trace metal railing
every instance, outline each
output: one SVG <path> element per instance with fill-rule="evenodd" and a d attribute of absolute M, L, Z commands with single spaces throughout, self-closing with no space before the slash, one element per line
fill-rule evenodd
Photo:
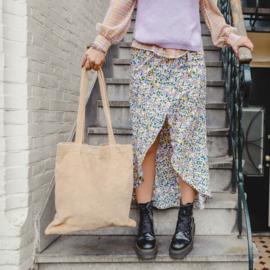
<path fill-rule="evenodd" d="M 249 21 L 250 26 L 248 27 L 247 25 L 249 31 L 256 32 L 269 32 L 270 30 L 270 1 L 268 0 L 252 0 L 254 1 L 246 0 L 241 0 L 243 4 L 243 8 L 244 20 Z"/>
<path fill-rule="evenodd" d="M 242 238 L 242 206 L 244 210 L 247 230 L 249 258 L 249 270 L 253 270 L 253 247 L 251 229 L 249 214 L 244 189 L 244 179 L 242 171 L 243 132 L 242 127 L 242 112 L 243 102 L 248 100 L 250 98 L 252 83 L 250 66 L 249 64 L 252 59 L 251 53 L 249 49 L 245 47 L 239 47 L 239 66 L 237 63 L 237 58 L 232 48 L 233 47 L 223 47 L 221 51 L 223 63 L 223 79 L 225 82 L 225 94 L 224 98 L 227 105 L 227 126 L 229 129 L 229 136 L 230 140 L 229 153 L 233 158 L 233 172 L 232 193 L 238 192 L 238 226 L 239 234 L 238 238 Z M 237 28 L 237 35 L 246 36 L 246 33 L 240 0 L 219 0 L 219 8 L 227 23 Z"/>

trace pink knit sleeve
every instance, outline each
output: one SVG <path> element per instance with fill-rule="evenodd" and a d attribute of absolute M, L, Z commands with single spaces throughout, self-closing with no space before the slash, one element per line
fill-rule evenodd
<path fill-rule="evenodd" d="M 94 46 L 106 52 L 110 46 L 119 42 L 125 35 L 131 23 L 131 16 L 135 6 L 137 0 L 111 0 L 110 5 L 105 17 L 103 23 L 96 23 L 96 29 L 98 33 L 93 43 Z"/>
<path fill-rule="evenodd" d="M 237 35 L 237 29 L 234 27 L 226 23 L 224 16 L 221 13 L 219 9 L 215 3 L 214 0 L 200 0 L 200 5 L 201 13 L 211 33 L 211 37 L 213 42 L 215 46 L 220 47 L 225 47 L 232 46 L 242 37 Z"/>

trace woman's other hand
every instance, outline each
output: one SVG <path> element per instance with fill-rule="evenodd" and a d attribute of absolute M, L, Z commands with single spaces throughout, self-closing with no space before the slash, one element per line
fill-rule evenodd
<path fill-rule="evenodd" d="M 105 60 L 105 52 L 100 51 L 94 48 L 90 47 L 85 53 L 82 64 L 82 66 L 83 68 L 85 64 L 86 66 L 86 70 L 90 70 L 93 69 L 96 71 L 102 66 Z"/>
<path fill-rule="evenodd" d="M 253 52 L 254 45 L 253 44 L 248 37 L 244 36 L 242 36 L 242 37 L 238 39 L 238 40 L 232 47 L 238 59 L 239 59 L 239 50 L 238 52 L 239 47 L 243 47 L 244 46 L 248 48 Z"/>

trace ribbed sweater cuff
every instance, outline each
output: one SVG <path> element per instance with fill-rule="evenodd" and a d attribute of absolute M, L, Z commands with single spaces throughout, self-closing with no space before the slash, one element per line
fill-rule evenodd
<path fill-rule="evenodd" d="M 242 36 L 237 35 L 233 33 L 230 33 L 228 37 L 228 43 L 232 46 L 236 44 L 237 42 Z"/>
<path fill-rule="evenodd" d="M 105 52 L 107 52 L 107 51 L 111 45 L 111 42 L 104 36 L 100 34 L 98 34 L 95 39 L 93 43 L 93 45 L 102 50 Z"/>

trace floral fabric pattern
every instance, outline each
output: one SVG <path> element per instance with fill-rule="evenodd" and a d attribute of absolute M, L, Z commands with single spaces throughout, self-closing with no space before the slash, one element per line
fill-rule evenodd
<path fill-rule="evenodd" d="M 202 210 L 206 200 L 212 198 L 210 188 L 207 143 L 206 116 L 206 70 L 204 54 L 190 50 L 184 56 L 176 58 L 168 58 L 158 55 L 153 51 L 131 47 L 131 69 L 129 95 L 130 112 L 133 132 L 132 138 L 134 166 L 134 182 L 133 199 L 136 200 L 135 188 L 144 182 L 142 164 L 146 153 L 161 130 L 156 159 L 156 171 L 152 198 L 154 207 L 161 209 L 179 206 L 181 194 L 178 173 L 182 179 L 196 190 L 194 209 Z"/>

